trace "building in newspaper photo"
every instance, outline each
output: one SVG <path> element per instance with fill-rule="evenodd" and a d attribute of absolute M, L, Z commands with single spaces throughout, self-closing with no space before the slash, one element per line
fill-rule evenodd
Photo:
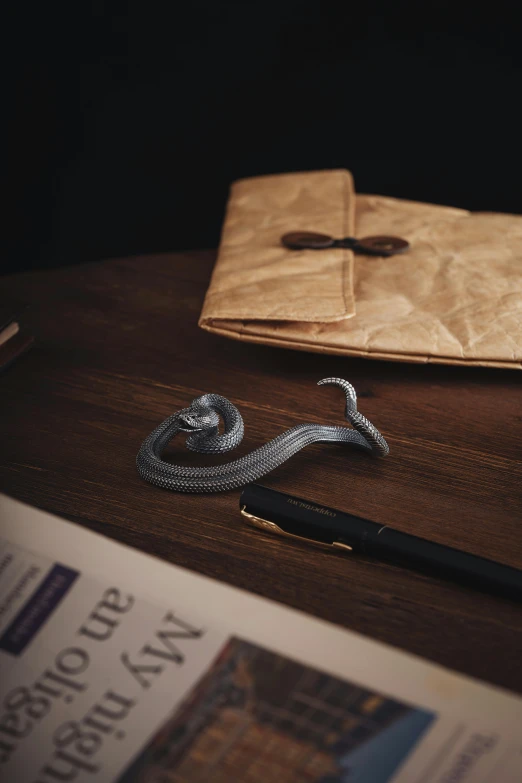
<path fill-rule="evenodd" d="M 381 783 L 387 781 L 421 737 L 435 716 L 339 679 L 242 640 L 232 639 L 223 649 L 211 667 L 133 765 L 122 777 L 119 783 L 264 783 L 274 780 L 280 783 Z"/>

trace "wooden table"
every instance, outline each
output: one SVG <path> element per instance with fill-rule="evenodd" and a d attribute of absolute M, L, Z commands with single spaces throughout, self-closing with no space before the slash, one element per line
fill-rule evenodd
<path fill-rule="evenodd" d="M 418 535 L 522 568 L 522 375 L 515 371 L 400 364 L 302 353 L 245 344 L 210 335 L 196 325 L 214 259 L 210 251 L 112 261 L 3 279 L 4 294 L 31 304 L 25 319 L 39 340 L 36 346 L 0 377 L 0 408 L 2 440 L 1 489 L 13 496 L 170 561 L 287 604 L 498 685 L 522 691 L 522 609 L 519 605 L 399 568 L 353 556 L 332 554 L 272 537 L 243 525 L 238 512 L 239 491 L 210 496 L 175 495 L 144 483 L 136 474 L 135 459 L 141 441 L 161 420 L 203 392 L 218 392 L 236 403 L 245 418 L 246 436 L 237 454 L 244 454 L 293 424 L 343 422 L 343 400 L 339 389 L 314 385 L 326 375 L 350 379 L 358 391 L 360 409 L 383 431 L 392 449 L 389 457 L 380 461 L 332 444 L 309 447 L 262 481 L 265 485 L 352 512 Z M 169 457 L 187 464 L 211 464 L 231 458 L 203 457 L 185 451 L 183 441 L 172 442 Z"/>

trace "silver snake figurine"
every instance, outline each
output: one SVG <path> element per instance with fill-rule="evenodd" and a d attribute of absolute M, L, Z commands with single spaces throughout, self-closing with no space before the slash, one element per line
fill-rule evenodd
<path fill-rule="evenodd" d="M 384 438 L 368 419 L 358 412 L 356 392 L 351 383 L 339 378 L 324 378 L 317 385 L 336 385 L 344 391 L 346 398 L 345 416 L 354 428 L 313 424 L 298 424 L 249 454 L 228 463 L 212 467 L 186 467 L 167 463 L 161 459 L 162 451 L 178 432 L 189 433 L 185 444 L 190 450 L 208 454 L 219 454 L 232 450 L 241 442 L 244 432 L 243 420 L 237 408 L 227 398 L 214 394 L 205 394 L 197 398 L 187 407 L 173 414 L 160 424 L 143 442 L 136 460 L 138 472 L 143 479 L 162 488 L 185 493 L 208 493 L 230 490 L 255 481 L 273 470 L 307 445 L 320 442 L 333 442 L 349 444 L 368 451 L 374 456 L 386 456 L 390 450 Z M 218 428 L 220 415 L 223 420 L 224 432 L 220 435 Z"/>

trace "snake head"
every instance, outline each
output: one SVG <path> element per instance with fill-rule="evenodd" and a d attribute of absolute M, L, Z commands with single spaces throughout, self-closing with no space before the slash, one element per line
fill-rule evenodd
<path fill-rule="evenodd" d="M 210 409 L 193 403 L 187 408 L 183 409 L 177 414 L 178 418 L 178 426 L 181 431 L 193 433 L 211 429 L 216 427 L 218 422 L 218 417 L 216 413 Z"/>

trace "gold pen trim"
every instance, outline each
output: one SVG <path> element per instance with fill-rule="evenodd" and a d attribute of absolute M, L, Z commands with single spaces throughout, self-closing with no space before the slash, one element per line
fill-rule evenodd
<path fill-rule="evenodd" d="M 351 546 L 342 542 L 336 541 L 329 543 L 319 541 L 290 533 L 284 530 L 275 523 L 253 515 L 246 511 L 246 506 L 242 506 L 241 511 L 241 515 L 248 523 L 257 528 L 266 531 L 288 538 L 307 543 L 323 549 L 331 550 L 332 548 L 347 551 L 353 551 Z"/>

